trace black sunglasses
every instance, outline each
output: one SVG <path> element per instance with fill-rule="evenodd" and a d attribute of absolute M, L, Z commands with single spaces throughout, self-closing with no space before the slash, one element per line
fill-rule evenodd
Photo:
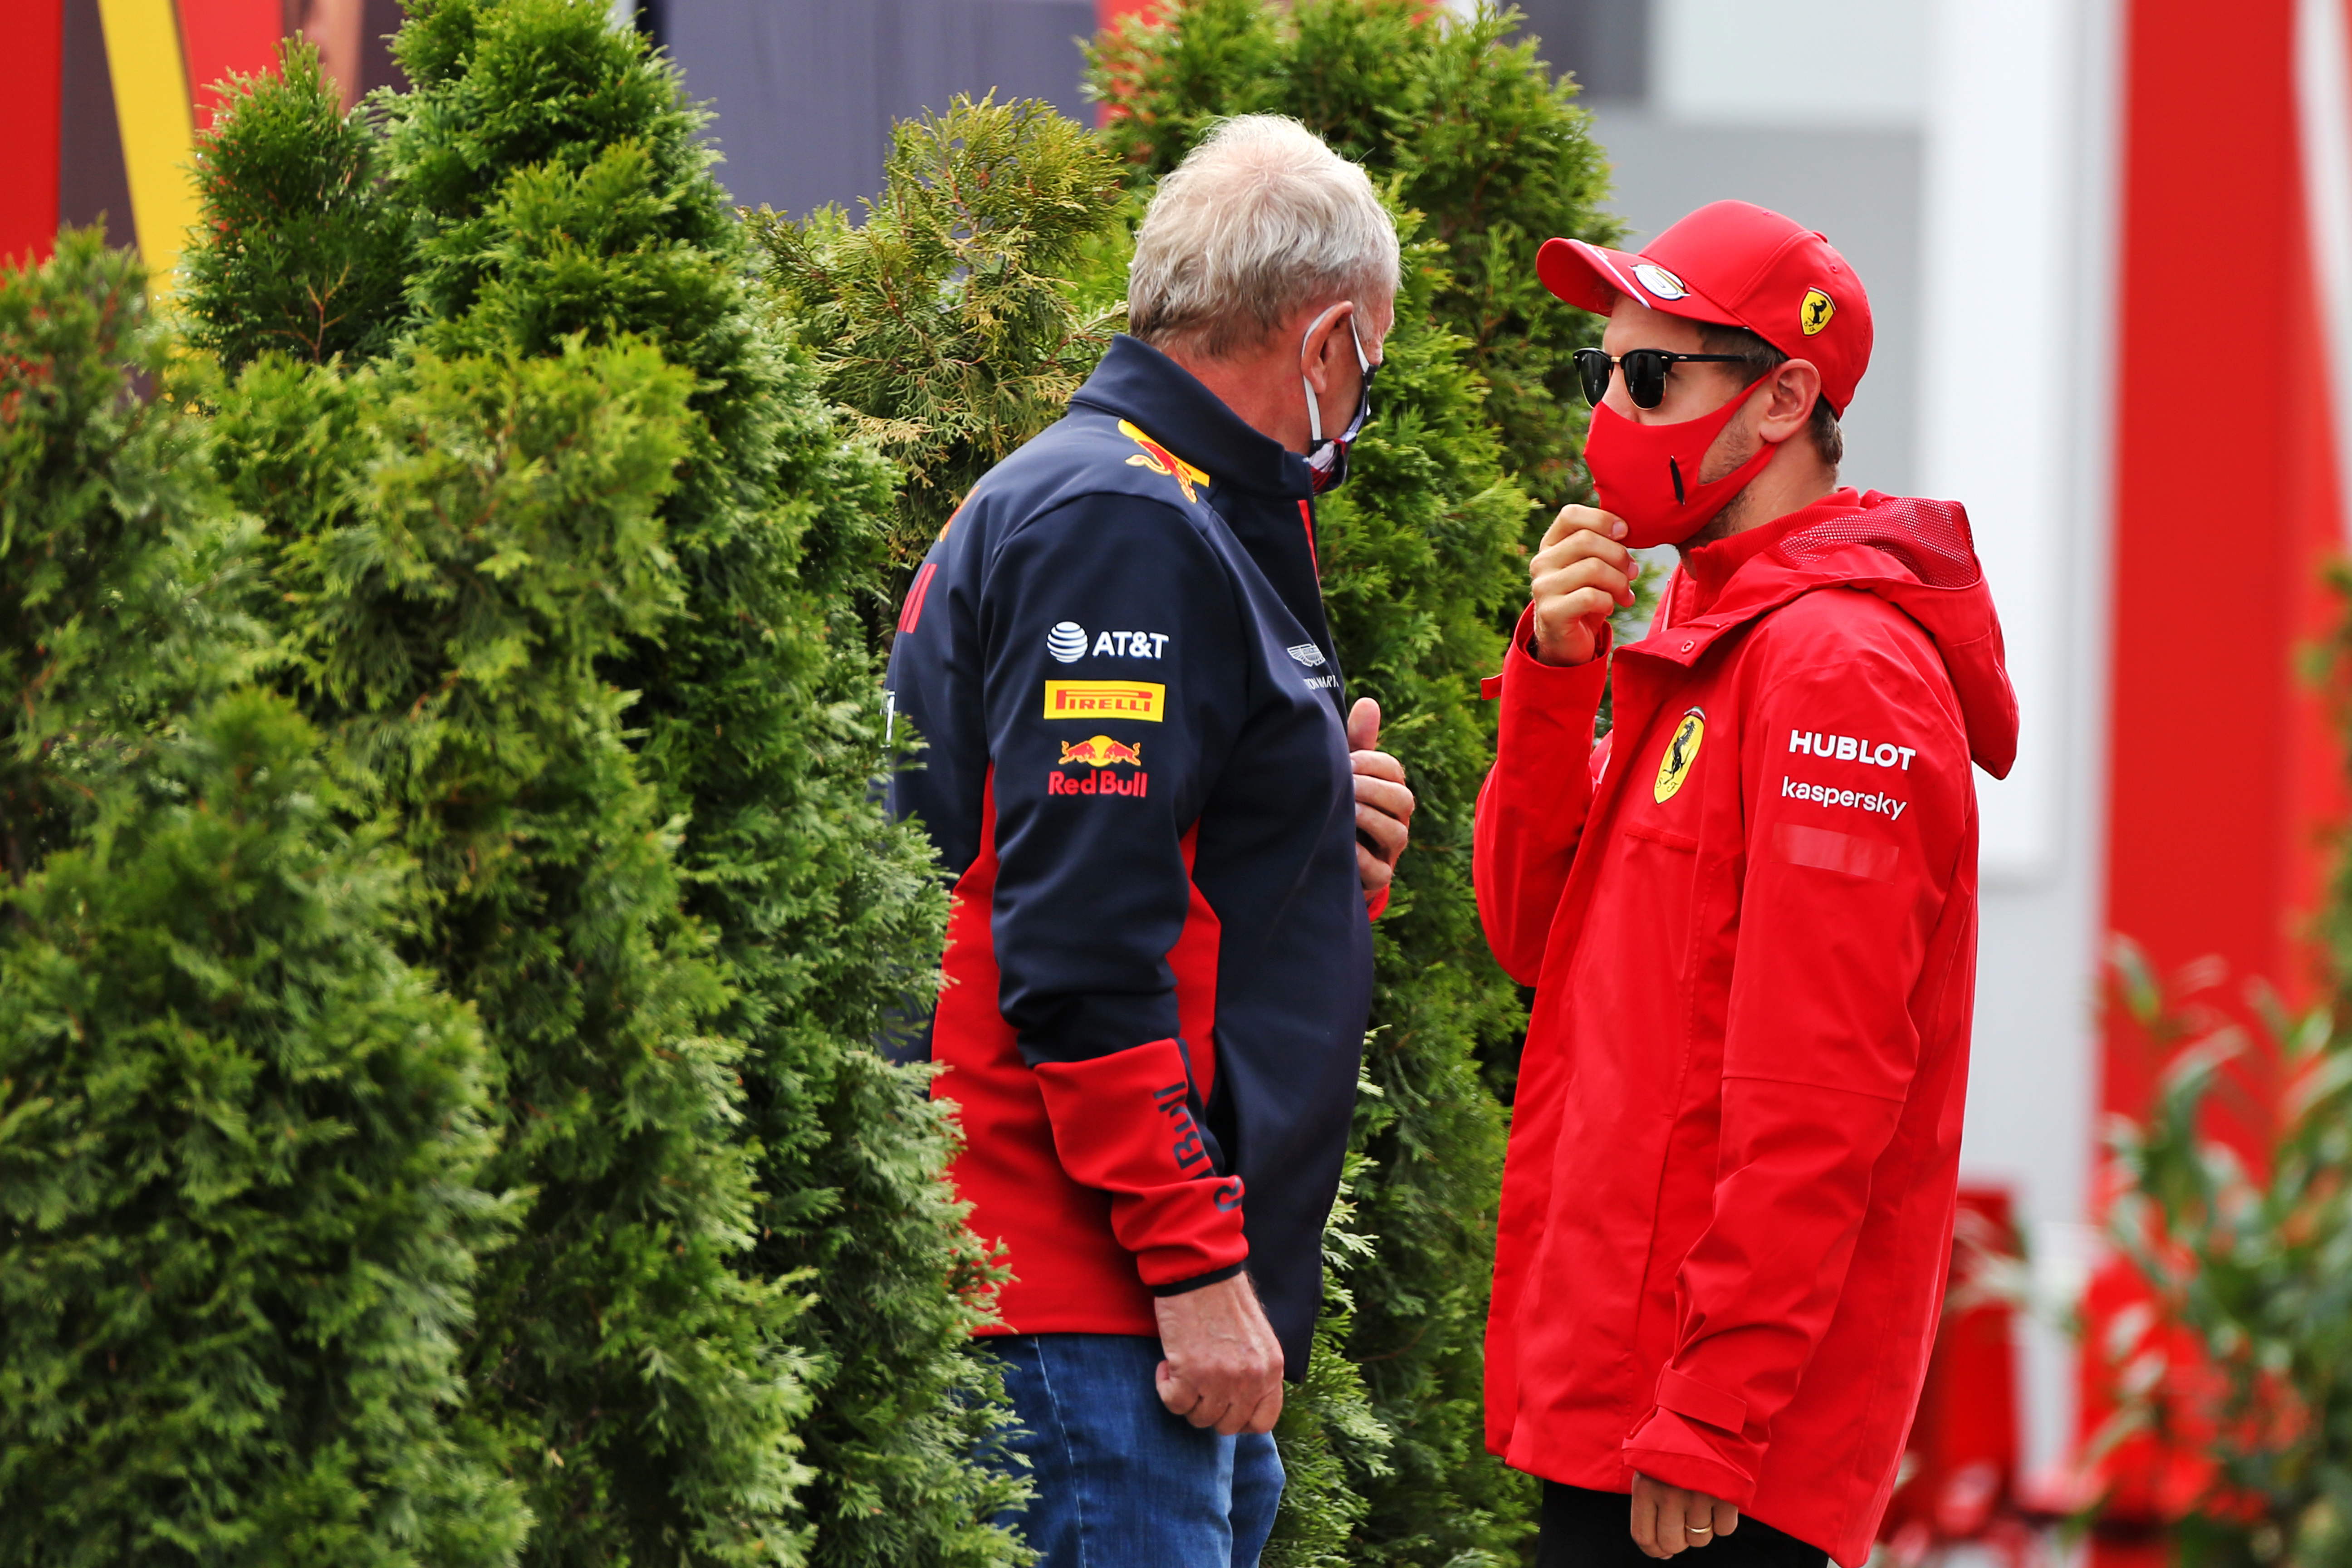
<path fill-rule="evenodd" d="M 1630 400 L 1640 409 L 1656 408 L 1664 398 L 1667 369 L 1675 363 L 1743 363 L 1753 356 L 1740 354 L 1685 353 L 1651 349 L 1637 349 L 1614 357 L 1597 348 L 1577 349 L 1572 356 L 1589 402 L 1597 405 L 1606 395 L 1613 366 L 1622 365 Z"/>

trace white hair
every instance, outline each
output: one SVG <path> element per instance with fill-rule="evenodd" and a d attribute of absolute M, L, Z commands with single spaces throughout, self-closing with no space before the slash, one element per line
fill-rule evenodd
<path fill-rule="evenodd" d="M 1129 331 L 1160 347 L 1180 346 L 1211 358 L 1257 346 L 1304 306 L 1341 299 L 1388 302 L 1399 288 L 1400 247 L 1394 226 L 1362 168 L 1339 155 L 1295 119 L 1247 114 L 1222 121 L 1159 185 L 1139 230 L 1129 277 Z"/>

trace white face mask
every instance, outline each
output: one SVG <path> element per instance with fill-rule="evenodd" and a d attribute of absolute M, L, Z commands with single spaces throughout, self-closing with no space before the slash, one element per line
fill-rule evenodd
<path fill-rule="evenodd" d="M 1320 494 L 1336 488 L 1347 478 L 1349 450 L 1369 421 L 1371 383 L 1379 368 L 1367 360 L 1351 313 L 1348 324 L 1360 371 L 1360 400 L 1353 417 L 1344 432 L 1328 439 L 1322 435 L 1318 400 L 1311 382 L 1302 374 L 1309 421 L 1310 443 L 1307 455 L 1315 494 Z M 1311 339 L 1317 326 L 1310 326 L 1306 338 Z M 1302 339 L 1302 356 L 1307 339 Z"/>

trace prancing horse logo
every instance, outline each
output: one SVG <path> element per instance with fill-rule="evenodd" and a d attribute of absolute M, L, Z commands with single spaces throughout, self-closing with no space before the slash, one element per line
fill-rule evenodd
<path fill-rule="evenodd" d="M 1654 788 L 1654 799 L 1663 805 L 1678 792 L 1689 773 L 1703 743 L 1705 717 L 1702 710 L 1695 707 L 1686 711 L 1675 731 L 1659 765 Z"/>
<path fill-rule="evenodd" d="M 1815 335 L 1826 327 L 1834 312 L 1834 303 L 1822 289 L 1813 289 L 1807 291 L 1801 305 L 1801 325 L 1803 333 L 1808 336 Z"/>

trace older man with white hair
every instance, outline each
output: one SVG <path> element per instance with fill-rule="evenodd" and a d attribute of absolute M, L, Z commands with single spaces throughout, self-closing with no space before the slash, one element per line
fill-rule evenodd
<path fill-rule="evenodd" d="M 1225 121 L 1160 185 L 1139 233 L 1129 280 L 1129 328 L 1072 400 L 1068 415 L 978 482 L 916 575 L 892 647 L 889 700 L 929 745 L 891 784 L 894 813 L 923 823 L 954 879 L 946 987 L 927 1032 L 940 1097 L 958 1104 L 968 1144 L 954 1171 L 980 1236 L 1002 1246 L 1012 1272 L 993 1329 L 1037 1497 L 1021 1527 L 1049 1566 L 1255 1563 L 1271 1527 L 1284 1477 L 1270 1436 L 1288 1378 L 1304 1376 L 1320 1292 L 1320 1237 L 1339 1178 L 1372 980 L 1370 930 L 1406 840 L 1412 799 L 1368 700 L 1350 709 L 1319 593 L 1314 496 L 1343 479 L 1391 320 L 1400 267 L 1396 234 L 1364 174 L 1294 121 L 1259 115 Z"/>

